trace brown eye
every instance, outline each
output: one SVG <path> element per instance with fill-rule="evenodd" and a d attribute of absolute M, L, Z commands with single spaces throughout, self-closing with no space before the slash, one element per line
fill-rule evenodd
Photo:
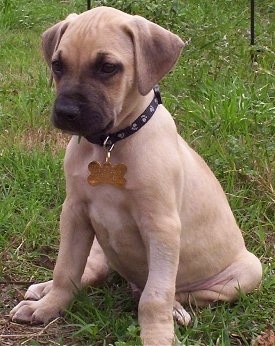
<path fill-rule="evenodd" d="M 117 68 L 117 65 L 110 63 L 104 63 L 101 67 L 101 72 L 108 74 L 110 74 L 116 72 Z"/>
<path fill-rule="evenodd" d="M 58 60 L 54 60 L 51 65 L 52 71 L 55 74 L 59 76 L 62 74 L 63 70 L 62 63 Z"/>

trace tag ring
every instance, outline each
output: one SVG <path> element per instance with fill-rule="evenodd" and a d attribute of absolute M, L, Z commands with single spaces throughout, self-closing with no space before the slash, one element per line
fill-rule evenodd
<path fill-rule="evenodd" d="M 104 141 L 103 146 L 109 153 L 110 153 L 114 147 L 114 146 L 113 142 L 111 145 L 108 145 L 109 136 L 108 135 Z"/>

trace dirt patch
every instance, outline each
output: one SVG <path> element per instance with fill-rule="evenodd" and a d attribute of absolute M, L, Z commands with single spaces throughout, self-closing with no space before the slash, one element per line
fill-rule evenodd
<path fill-rule="evenodd" d="M 275 334 L 273 330 L 267 330 L 267 331 L 260 333 L 262 334 L 258 336 L 255 341 L 252 342 L 252 346 L 274 346 L 275 344 Z"/>
<path fill-rule="evenodd" d="M 23 291 L 15 285 L 3 284 L 0 285 L 1 297 L 1 302 L 0 309 L 1 313 L 0 322 L 0 346 L 12 346 L 35 345 L 57 345 L 70 346 L 79 345 L 79 343 L 73 336 L 75 329 L 66 323 L 63 318 L 58 318 L 43 326 L 32 326 L 15 323 L 10 321 L 8 314 L 12 307 L 14 307 L 23 296 Z"/>
<path fill-rule="evenodd" d="M 39 129 L 29 129 L 15 136 L 15 141 L 23 146 L 28 150 L 32 150 L 35 147 L 39 149 L 43 150 L 47 148 L 54 152 L 56 152 L 61 149 L 65 149 L 71 137 L 72 136 L 60 132 L 55 129 L 37 128 Z"/>
<path fill-rule="evenodd" d="M 40 345 L 77 345 L 71 340 L 65 341 L 67 333 L 74 333 L 69 326 L 65 326 L 62 322 L 64 323 L 61 318 L 59 318 L 42 327 L 22 325 L 10 321 L 8 317 L 4 316 L 4 318 L 0 318 L 0 341 L 1 345 L 6 346 L 33 345 L 34 340 Z"/>

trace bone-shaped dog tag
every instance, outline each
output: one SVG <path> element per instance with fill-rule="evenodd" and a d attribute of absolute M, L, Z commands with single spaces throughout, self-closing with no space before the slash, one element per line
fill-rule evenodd
<path fill-rule="evenodd" d="M 93 186 L 95 186 L 101 184 L 110 184 L 118 187 L 122 187 L 125 185 L 126 181 L 127 180 L 123 177 L 126 173 L 127 169 L 126 165 L 122 164 L 119 164 L 113 165 L 108 161 L 107 161 L 103 163 L 102 164 L 96 161 L 92 161 L 88 166 L 88 168 L 90 172 L 90 174 L 87 179 L 89 184 Z"/>
<path fill-rule="evenodd" d="M 127 168 L 125 164 L 117 164 L 113 165 L 109 162 L 112 148 L 113 149 L 114 145 L 111 145 L 111 147 L 107 147 L 107 143 L 108 137 L 107 137 L 104 143 L 104 147 L 106 150 L 106 157 L 105 162 L 101 164 L 97 161 L 92 161 L 88 166 L 90 173 L 87 179 L 90 185 L 95 186 L 101 184 L 110 184 L 119 187 L 123 187 L 126 182 L 124 175 L 126 174 Z"/>

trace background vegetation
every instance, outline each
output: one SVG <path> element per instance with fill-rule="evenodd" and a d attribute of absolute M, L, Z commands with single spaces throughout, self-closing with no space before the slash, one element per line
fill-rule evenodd
<path fill-rule="evenodd" d="M 192 315 L 192 326 L 187 328 L 176 327 L 178 340 L 183 345 L 250 345 L 262 331 L 267 333 L 261 337 L 272 337 L 275 283 L 274 274 L 274 194 L 272 172 L 274 165 L 275 128 L 274 113 L 274 2 L 270 0 L 258 1 L 256 5 L 256 47 L 250 48 L 249 43 L 249 1 L 208 0 L 158 0 L 144 1 L 101 0 L 92 2 L 92 6 L 103 5 L 112 6 L 134 14 L 139 14 L 173 31 L 189 42 L 176 69 L 160 83 L 165 105 L 172 113 L 184 138 L 204 157 L 223 185 L 235 215 L 243 232 L 247 247 L 259 257 L 263 264 L 264 276 L 261 288 L 247 296 L 243 296 L 234 304 L 218 304 L 207 308 L 185 307 Z M 80 12 L 86 10 L 86 2 L 82 0 L 69 1 L 39 0 L 0 0 L 0 253 L 0 344 L 5 345 L 139 345 L 136 308 L 127 284 L 115 274 L 103 287 L 80 293 L 72 307 L 63 319 L 59 319 L 45 327 L 24 327 L 8 322 L 7 313 L 21 297 L 30 282 L 50 279 L 58 247 L 58 222 L 60 210 L 64 197 L 64 183 L 62 163 L 67 137 L 53 129 L 49 121 L 49 116 L 54 93 L 48 85 L 48 72 L 40 54 L 40 35 L 45 29 L 72 12 Z"/>

